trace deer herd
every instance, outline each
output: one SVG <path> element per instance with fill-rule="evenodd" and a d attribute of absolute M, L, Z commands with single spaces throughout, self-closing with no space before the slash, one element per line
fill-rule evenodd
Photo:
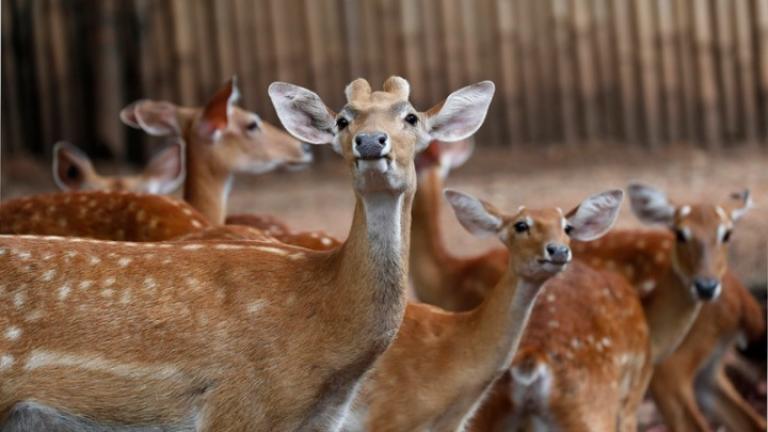
<path fill-rule="evenodd" d="M 418 111 L 409 103 L 410 85 L 404 78 L 391 77 L 376 91 L 362 78 L 345 87 L 346 103 L 337 113 L 312 91 L 284 82 L 271 83 L 268 94 L 287 133 L 236 105 L 239 93 L 234 77 L 202 107 L 182 107 L 166 101 L 138 100 L 119 113 L 124 124 L 170 141 L 139 176 L 108 177 L 98 174 L 86 155 L 67 142 L 54 146 L 53 176 L 62 192 L 17 198 L 0 204 L 0 431 L 516 431 L 628 431 L 637 429 L 637 411 L 648 391 L 669 428 L 676 431 L 710 430 L 710 418 L 734 431 L 766 430 L 765 420 L 746 403 L 723 372 L 726 356 L 737 342 L 764 334 L 762 309 L 726 265 L 727 248 L 734 226 L 752 204 L 748 192 L 739 192 L 718 203 L 673 203 L 659 190 L 636 182 L 627 188 L 628 201 L 638 220 L 665 230 L 611 230 L 625 195 L 619 188 L 591 194 L 573 209 L 524 207 L 508 210 L 443 185 L 450 171 L 471 157 L 470 137 L 481 127 L 495 90 L 488 80 L 459 89 L 427 111 Z M 355 203 L 347 238 L 341 242 L 323 232 L 293 230 L 272 215 L 226 215 L 234 173 L 259 173 L 312 163 L 309 145 L 330 144 L 350 171 Z M 470 258 L 454 256 L 445 246 L 439 215 L 445 200 L 468 232 L 498 239 L 503 247 Z M 183 200 L 164 196 L 182 186 Z"/>

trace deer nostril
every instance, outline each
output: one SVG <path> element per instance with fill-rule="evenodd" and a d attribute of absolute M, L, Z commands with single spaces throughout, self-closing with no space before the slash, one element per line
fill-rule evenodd
<path fill-rule="evenodd" d="M 362 137 L 358 135 L 355 139 L 356 146 L 357 144 L 358 146 L 362 144 Z"/>
<path fill-rule="evenodd" d="M 557 245 L 549 244 L 546 246 L 546 250 L 549 255 L 554 255 L 557 253 L 558 249 Z"/>
<path fill-rule="evenodd" d="M 386 143 L 387 137 L 386 135 L 383 135 L 378 138 L 378 142 L 383 145 Z"/>

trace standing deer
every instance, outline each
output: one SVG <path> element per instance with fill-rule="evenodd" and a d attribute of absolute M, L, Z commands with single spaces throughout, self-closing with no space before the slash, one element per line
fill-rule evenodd
<path fill-rule="evenodd" d="M 632 430 L 636 428 L 635 411 L 648 385 L 653 369 L 678 347 L 696 319 L 704 301 L 713 301 L 719 296 L 726 267 L 726 242 L 734 221 L 722 207 L 704 204 L 673 206 L 660 191 L 643 185 L 633 184 L 628 188 L 633 212 L 645 223 L 663 223 L 675 231 L 679 242 L 673 249 L 669 267 L 657 270 L 658 287 L 647 294 L 642 303 L 645 316 L 626 320 L 622 303 L 636 302 L 641 296 L 635 292 L 621 302 L 613 302 L 617 297 L 601 300 L 596 290 L 588 290 L 582 298 L 559 301 L 560 295 L 553 297 L 549 319 L 558 323 L 554 326 L 544 326 L 545 312 L 540 315 L 534 311 L 528 333 L 524 336 L 518 356 L 513 362 L 508 379 L 497 384 L 488 403 L 478 416 L 477 431 L 497 428 L 522 428 L 530 424 L 542 424 L 548 427 L 569 430 Z M 641 346 L 627 341 L 628 335 L 647 322 L 650 350 L 646 353 L 626 351 L 619 346 Z M 601 311 L 600 316 L 588 317 L 593 328 L 583 329 L 587 305 Z M 579 302 L 588 302 L 579 310 Z M 623 405 L 617 408 L 614 399 Z M 601 389 L 612 388 L 612 393 Z"/>
<path fill-rule="evenodd" d="M 351 171 L 356 202 L 350 234 L 341 248 L 325 253 L 272 243 L 244 242 L 115 243 L 80 239 L 15 236 L 0 236 L 0 330 L 0 421 L 5 431 L 123 427 L 210 431 L 303 430 L 334 430 L 340 425 L 362 377 L 390 344 L 401 322 L 405 306 L 411 203 L 415 187 L 414 154 L 432 139 L 459 140 L 473 134 L 482 124 L 495 87 L 489 81 L 462 88 L 427 112 L 416 112 L 409 102 L 409 83 L 393 76 L 375 93 L 364 79 L 355 80 L 345 89 L 348 102 L 337 115 L 314 92 L 287 83 L 273 83 L 268 91 L 285 128 L 300 139 L 315 144 L 332 143 Z"/>
<path fill-rule="evenodd" d="M 649 223 L 660 223 L 668 227 L 668 231 L 649 231 L 621 230 L 610 233 L 600 241 L 574 244 L 574 253 L 589 261 L 594 267 L 614 269 L 624 274 L 643 295 L 654 290 L 679 290 L 688 283 L 683 277 L 662 279 L 676 265 L 692 268 L 696 265 L 688 262 L 699 256 L 706 256 L 711 262 L 701 264 L 714 280 L 722 283 L 722 292 L 715 301 L 705 304 L 689 332 L 678 348 L 665 359 L 656 365 L 650 387 L 651 393 L 667 425 L 674 431 L 709 430 L 708 421 L 699 409 L 699 404 L 732 431 L 766 430 L 765 420 L 748 405 L 733 387 L 723 371 L 725 355 L 739 339 L 745 336 L 752 339 L 762 336 L 765 328 L 764 317 L 754 297 L 726 267 L 727 248 L 734 223 L 745 214 L 751 203 L 748 192 L 734 194 L 723 206 L 685 206 L 689 221 L 682 229 L 670 217 L 673 207 L 662 192 L 647 186 L 635 185 L 632 190 L 639 216 Z M 650 200 L 667 208 L 650 214 L 641 209 L 644 200 Z"/>
<path fill-rule="evenodd" d="M 177 189 L 183 183 L 185 176 L 183 143 L 176 139 L 172 144 L 153 157 L 141 174 L 135 175 L 104 176 L 97 173 L 89 157 L 79 149 L 70 143 L 63 141 L 58 142 L 54 147 L 53 168 L 53 177 L 56 184 L 62 191 L 96 190 L 115 191 L 127 191 L 152 194 L 168 194 Z"/>
<path fill-rule="evenodd" d="M 344 429 L 399 432 L 427 430 L 434 431 L 456 431 L 463 430 L 489 387 L 507 368 L 515 352 L 534 303 L 544 283 L 560 285 L 577 292 L 587 287 L 571 284 L 568 278 L 549 279 L 563 271 L 571 260 L 568 227 L 572 238 L 591 239 L 600 236 L 614 223 L 623 195 L 622 191 L 611 191 L 589 197 L 565 218 L 559 209 L 530 209 L 522 207 L 512 214 L 502 213 L 492 205 L 455 191 L 446 191 L 446 195 L 462 225 L 474 235 L 498 237 L 510 252 L 505 273 L 479 306 L 466 313 L 447 312 L 425 304 L 408 304 L 402 324 L 393 345 L 382 355 L 355 402 Z"/>

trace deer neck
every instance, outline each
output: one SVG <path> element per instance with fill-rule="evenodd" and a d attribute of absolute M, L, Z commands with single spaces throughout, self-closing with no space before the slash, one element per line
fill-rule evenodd
<path fill-rule="evenodd" d="M 226 217 L 227 202 L 234 176 L 228 170 L 216 168 L 209 159 L 211 155 L 201 155 L 194 151 L 192 143 L 188 140 L 189 144 L 187 148 L 186 158 L 187 162 L 187 174 L 185 179 L 183 196 L 186 201 L 206 217 L 213 225 L 223 225 Z"/>
<path fill-rule="evenodd" d="M 445 272 L 446 266 L 451 259 L 442 241 L 440 218 L 441 201 L 443 182 L 437 167 L 425 169 L 419 176 L 419 181 L 413 204 L 413 224 L 411 234 L 411 246 L 410 267 L 416 293 L 420 300 L 433 304 L 439 303 L 443 285 L 442 276 Z"/>
<path fill-rule="evenodd" d="M 701 309 L 701 302 L 694 299 L 687 284 L 678 276 L 671 266 L 666 273 L 660 280 L 659 286 L 656 287 L 644 302 L 645 313 L 649 328 L 651 343 L 651 354 L 654 364 L 659 362 L 676 349 L 687 334 Z"/>
<path fill-rule="evenodd" d="M 352 226 L 347 240 L 337 253 L 339 261 L 337 276 L 339 280 L 338 286 L 340 290 L 348 290 L 344 297 L 350 299 L 349 303 L 340 306 L 345 310 L 339 312 L 342 316 L 352 314 L 356 317 L 358 323 L 361 316 L 370 326 L 370 331 L 384 343 L 379 347 L 384 350 L 398 330 L 405 307 L 405 293 L 407 286 L 409 239 L 411 219 L 412 192 L 377 192 L 357 196 Z"/>
<path fill-rule="evenodd" d="M 533 281 L 518 276 L 510 264 L 502 277 L 479 306 L 469 313 L 469 322 L 466 345 L 478 348 L 475 352 L 477 364 L 486 364 L 487 370 L 500 371 L 507 367 L 513 358 L 544 281 Z"/>

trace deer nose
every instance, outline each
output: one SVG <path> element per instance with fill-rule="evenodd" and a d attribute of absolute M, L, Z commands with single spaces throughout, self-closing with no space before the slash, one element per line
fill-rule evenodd
<path fill-rule="evenodd" d="M 570 261 L 571 256 L 571 252 L 569 247 L 563 244 L 557 243 L 550 243 L 544 246 L 550 260 L 556 263 L 565 263 Z"/>
<path fill-rule="evenodd" d="M 708 277 L 698 277 L 694 279 L 694 287 L 699 298 L 703 300 L 711 300 L 715 298 L 719 295 L 721 285 L 719 280 L 714 278 Z"/>
<path fill-rule="evenodd" d="M 389 151 L 389 143 L 388 134 L 381 132 L 373 132 L 369 133 L 359 133 L 355 136 L 354 141 L 355 145 L 353 151 L 356 157 L 363 159 L 377 159 L 387 155 Z"/>

